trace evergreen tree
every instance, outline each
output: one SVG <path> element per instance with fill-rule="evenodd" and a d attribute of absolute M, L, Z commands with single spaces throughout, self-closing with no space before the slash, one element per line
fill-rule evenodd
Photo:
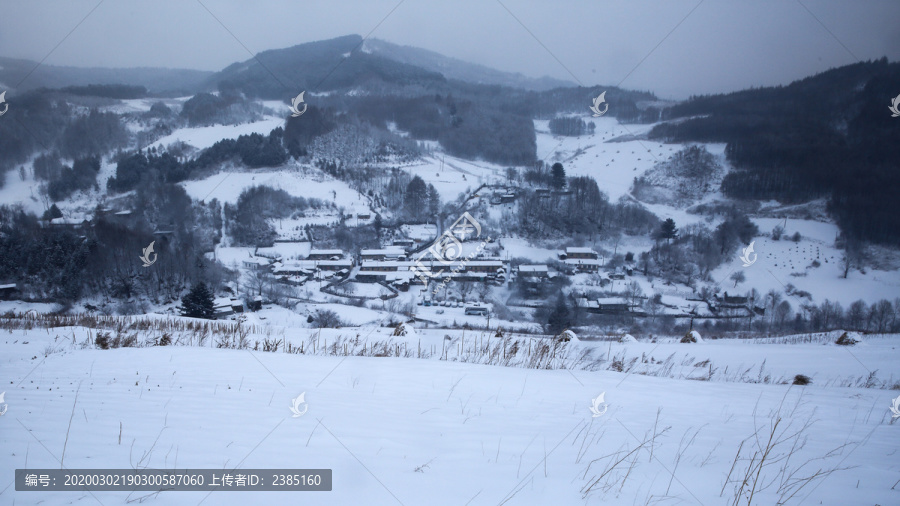
<path fill-rule="evenodd" d="M 60 210 L 54 202 L 49 209 L 44 212 L 43 217 L 44 220 L 49 220 L 57 218 L 61 218 L 63 216 Z"/>
<path fill-rule="evenodd" d="M 427 211 L 430 216 L 436 216 L 440 211 L 441 204 L 441 200 L 440 195 L 437 190 L 432 184 L 428 184 L 427 189 Z"/>
<path fill-rule="evenodd" d="M 667 218 L 661 225 L 659 235 L 660 238 L 666 239 L 667 243 L 668 243 L 670 239 L 674 239 L 677 234 L 677 228 L 675 223 L 672 218 Z"/>
<path fill-rule="evenodd" d="M 380 214 L 376 212 L 373 222 L 373 226 L 376 233 L 376 237 L 380 240 L 381 236 L 381 232 L 383 227 L 383 220 Z"/>
<path fill-rule="evenodd" d="M 427 211 L 428 197 L 428 190 L 425 182 L 418 176 L 414 176 L 407 186 L 404 196 L 404 207 L 409 216 L 414 219 L 421 219 L 422 215 Z"/>
<path fill-rule="evenodd" d="M 554 188 L 561 189 L 566 186 L 566 174 L 563 165 L 558 162 L 552 165 L 551 170 L 551 183 Z"/>
<path fill-rule="evenodd" d="M 214 298 L 212 293 L 205 283 L 202 282 L 193 286 L 189 292 L 182 299 L 182 305 L 180 309 L 182 316 L 210 319 L 214 319 Z"/>
<path fill-rule="evenodd" d="M 554 309 L 549 313 L 547 324 L 547 329 L 550 334 L 556 335 L 569 326 L 570 320 L 570 311 L 564 295 L 561 292 L 558 296 Z"/>

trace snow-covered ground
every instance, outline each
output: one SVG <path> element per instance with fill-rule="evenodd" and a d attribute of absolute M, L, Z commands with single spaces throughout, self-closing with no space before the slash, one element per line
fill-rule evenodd
<path fill-rule="evenodd" d="M 754 288 L 763 294 L 771 289 L 781 292 L 789 284 L 812 295 L 814 302 L 818 304 L 827 299 L 841 303 L 845 308 L 855 300 L 861 299 L 870 304 L 881 299 L 893 300 L 900 291 L 900 271 L 895 270 L 889 271 L 867 269 L 864 274 L 854 267 L 844 279 L 842 266 L 843 250 L 835 248 L 835 239 L 840 232 L 835 224 L 815 221 L 790 219 L 786 220 L 785 234 L 779 241 L 772 240 L 770 232 L 777 225 L 785 225 L 785 220 L 761 218 L 754 219 L 763 235 L 754 238 L 754 252 L 757 261 L 744 268 L 744 262 L 737 256 L 712 272 L 713 279 L 721 282 L 723 289 L 742 293 Z M 732 272 L 743 271 L 746 281 L 735 286 L 729 279 Z M 795 244 L 789 237 L 798 231 L 803 238 Z M 794 297 L 787 298 L 796 309 L 801 300 Z"/>
<path fill-rule="evenodd" d="M 593 118 L 587 117 L 581 119 L 596 124 L 594 133 L 576 137 L 556 136 L 549 133 L 548 120 L 535 120 L 537 147 L 537 154 L 539 158 L 550 164 L 557 162 L 563 163 L 567 176 L 591 176 L 596 180 L 601 190 L 607 193 L 611 201 L 615 202 L 622 196 L 629 193 L 633 179 L 640 176 L 655 164 L 664 161 L 680 149 L 680 145 L 668 145 L 649 140 L 611 141 L 624 136 L 641 135 L 650 130 L 654 125 L 620 124 L 617 119 L 610 117 Z"/>
<path fill-rule="evenodd" d="M 462 193 L 468 193 L 476 189 L 482 184 L 503 184 L 506 180 L 505 167 L 482 161 L 474 162 L 454 157 L 440 153 L 430 156 L 425 156 L 417 162 L 401 167 L 412 175 L 419 175 L 426 183 L 431 184 L 437 189 L 443 201 L 453 201 Z"/>
<path fill-rule="evenodd" d="M 806 486 L 786 504 L 895 504 L 900 491 L 890 490 L 900 476 L 895 431 L 888 408 L 897 391 L 839 387 L 824 381 L 828 374 L 855 375 L 874 368 L 900 376 L 897 366 L 899 336 L 872 337 L 851 351 L 835 345 L 708 341 L 695 345 L 636 343 L 595 345 L 606 354 L 663 358 L 672 353 L 711 358 L 715 368 L 769 358 L 766 369 L 804 372 L 814 377 L 810 386 L 698 381 L 604 371 L 522 369 L 436 359 L 318 356 L 182 346 L 101 350 L 80 345 L 97 334 L 82 327 L 5 331 L 0 341 L 0 374 L 9 411 L 1 417 L 0 504 L 123 504 L 140 501 L 161 504 L 294 504 L 537 504 L 728 504 L 757 444 L 764 445 L 773 422 L 790 433 L 812 422 L 800 435 L 805 443 L 790 459 L 763 469 L 762 476 L 776 484 L 754 495 L 753 504 L 776 504 L 782 463 L 790 469 L 805 465 L 793 479 L 837 467 L 844 468 Z M 11 485 L 15 468 L 58 468 L 333 468 L 334 483 L 332 492 L 285 493 L 185 492 L 17 492 Z M 309 411 L 300 417 L 291 417 L 291 400 L 304 392 Z M 416 329 L 413 339 L 428 343 L 449 332 Z M 594 416 L 591 401 L 605 392 L 602 414 Z M 327 331 L 366 336 L 376 327 Z M 795 440 L 789 439 L 769 457 L 783 456 Z M 744 460 L 733 461 L 741 443 Z"/>
<path fill-rule="evenodd" d="M 178 129 L 171 134 L 154 141 L 153 146 L 167 146 L 177 141 L 182 141 L 198 149 L 206 149 L 222 139 L 235 139 L 241 135 L 256 133 L 267 135 L 276 128 L 284 126 L 284 117 L 268 116 L 259 121 L 244 123 L 236 125 L 216 125 L 205 127 L 189 127 Z"/>
<path fill-rule="evenodd" d="M 239 169 L 229 172 L 222 172 L 201 180 L 186 181 L 182 184 L 189 195 L 193 198 L 207 201 L 214 198 L 222 202 L 234 204 L 244 189 L 254 186 L 267 186 L 285 191 L 294 196 L 319 199 L 325 203 L 333 203 L 339 207 L 343 207 L 349 213 L 371 213 L 368 200 L 345 183 L 331 177 L 316 169 L 300 166 L 292 161 L 278 170 L 268 169 Z M 348 224 L 354 224 L 356 220 L 349 220 Z"/>

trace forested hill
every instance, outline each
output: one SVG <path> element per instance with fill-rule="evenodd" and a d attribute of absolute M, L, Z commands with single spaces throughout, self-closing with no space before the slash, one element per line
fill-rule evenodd
<path fill-rule="evenodd" d="M 365 52 L 360 50 L 362 39 L 359 35 L 350 35 L 328 40 L 306 43 L 288 48 L 265 51 L 246 61 L 233 64 L 209 78 L 208 84 L 223 90 L 241 91 L 251 97 L 282 99 L 287 95 L 305 90 L 311 92 L 326 91 L 364 85 L 372 92 L 379 86 L 420 86 L 424 88 L 432 87 L 446 81 L 441 74 Z"/>
<path fill-rule="evenodd" d="M 669 121 L 654 128 L 649 137 L 677 142 L 727 142 L 726 156 L 735 168 L 723 181 L 722 189 L 730 197 L 752 199 L 775 199 L 785 202 L 801 202 L 827 196 L 834 216 L 847 237 L 900 245 L 900 228 L 896 225 L 900 210 L 900 157 L 896 154 L 900 141 L 900 118 L 893 118 L 888 108 L 893 97 L 900 93 L 900 64 L 881 59 L 837 68 L 784 86 L 746 90 L 729 94 L 696 97 L 667 109 L 662 116 Z"/>

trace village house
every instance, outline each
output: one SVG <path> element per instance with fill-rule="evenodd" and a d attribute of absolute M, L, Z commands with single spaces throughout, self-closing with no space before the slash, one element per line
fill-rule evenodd
<path fill-rule="evenodd" d="M 307 257 L 307 260 L 338 260 L 342 258 L 344 254 L 342 250 L 338 249 L 312 249 Z"/>
<path fill-rule="evenodd" d="M 363 261 L 404 260 L 406 259 L 406 253 L 404 249 L 400 247 L 387 247 L 389 248 L 377 249 L 363 249 L 360 253 L 360 259 Z"/>
<path fill-rule="evenodd" d="M 591 259 L 595 260 L 599 258 L 599 254 L 591 248 L 583 247 L 567 247 L 564 253 L 560 255 L 562 259 Z"/>
<path fill-rule="evenodd" d="M 267 269 L 271 262 L 268 258 L 254 257 L 251 258 L 245 259 L 242 262 L 243 267 L 250 270 L 263 270 Z"/>
<path fill-rule="evenodd" d="M 415 247 L 416 243 L 411 239 L 396 239 L 392 241 L 392 245 L 401 247 L 407 250 L 411 248 Z"/>
<path fill-rule="evenodd" d="M 625 299 L 618 297 L 606 297 L 596 299 L 598 313 L 612 314 L 624 313 L 632 311 L 632 306 Z"/>
<path fill-rule="evenodd" d="M 10 284 L 4 284 L 0 285 L 0 300 L 11 300 L 19 296 L 17 286 L 14 282 Z"/>
<path fill-rule="evenodd" d="M 545 264 L 523 264 L 518 267 L 518 275 L 521 279 L 523 277 L 542 278 L 549 278 L 549 267 Z"/>
<path fill-rule="evenodd" d="M 349 259 L 343 259 L 339 260 L 308 260 L 288 261 L 273 269 L 273 273 L 277 275 L 308 275 L 318 271 L 339 271 L 343 269 L 349 270 L 353 268 L 353 261 Z"/>

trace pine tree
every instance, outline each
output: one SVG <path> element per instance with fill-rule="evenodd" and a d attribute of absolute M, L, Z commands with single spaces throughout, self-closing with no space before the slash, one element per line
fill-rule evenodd
<path fill-rule="evenodd" d="M 205 283 L 202 282 L 193 286 L 189 292 L 182 298 L 182 304 L 180 308 L 182 316 L 210 319 L 214 319 L 214 298 L 212 293 Z"/>
<path fill-rule="evenodd" d="M 43 219 L 50 221 L 49 220 L 57 218 L 61 218 L 63 215 L 57 205 L 54 202 L 49 209 L 44 212 Z"/>
<path fill-rule="evenodd" d="M 677 234 L 677 228 L 675 223 L 672 218 L 667 218 L 661 225 L 659 236 L 662 238 L 666 239 L 667 243 L 668 243 L 670 239 L 674 239 Z"/>
<path fill-rule="evenodd" d="M 427 211 L 428 197 L 428 190 L 425 182 L 418 176 L 414 176 L 407 186 L 404 196 L 404 206 L 406 211 L 411 218 L 417 219 L 421 219 L 423 213 Z"/>
<path fill-rule="evenodd" d="M 552 165 L 551 170 L 551 183 L 554 188 L 561 189 L 565 187 L 566 183 L 566 174 L 563 165 L 558 162 Z"/>
<path fill-rule="evenodd" d="M 560 292 L 555 306 L 548 317 L 547 328 L 548 332 L 554 335 L 558 334 L 570 325 L 570 312 L 564 296 Z"/>
<path fill-rule="evenodd" d="M 383 220 L 380 214 L 376 213 L 374 218 L 373 225 L 376 235 L 379 240 L 381 239 L 381 233 L 383 226 Z"/>
<path fill-rule="evenodd" d="M 436 216 L 440 211 L 441 204 L 441 200 L 440 195 L 438 191 L 432 184 L 428 184 L 427 189 L 427 205 L 428 211 L 427 211 L 430 216 Z"/>

